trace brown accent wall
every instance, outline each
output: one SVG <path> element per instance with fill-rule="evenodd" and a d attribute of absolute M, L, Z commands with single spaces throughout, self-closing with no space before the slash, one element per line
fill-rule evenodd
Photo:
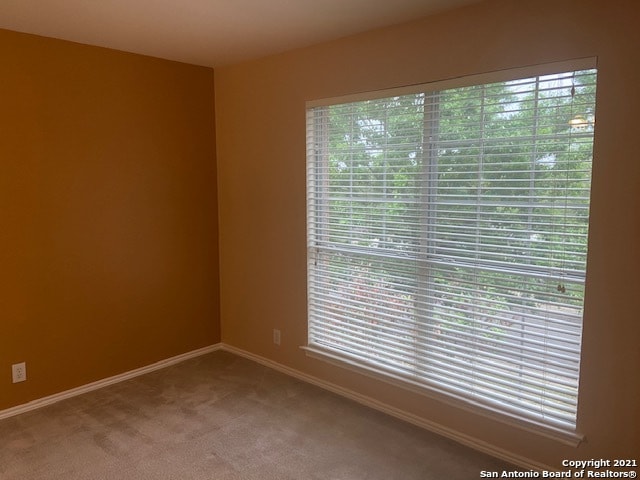
<path fill-rule="evenodd" d="M 640 290 L 640 149 L 638 141 L 640 66 L 640 8 L 635 0 L 542 0 L 536 1 L 490 0 L 418 21 L 246 63 L 216 69 L 216 107 L 219 179 L 222 340 L 229 344 L 353 390 L 516 455 L 559 469 L 562 458 L 640 458 L 640 319 L 638 297 Z M 465 75 L 591 56 L 598 56 L 599 77 L 590 238 L 578 430 L 586 435 L 586 441 L 576 448 L 395 388 L 310 358 L 298 347 L 306 343 L 305 159 L 305 100 L 445 79 Z M 282 329 L 282 345 L 278 348 L 272 344 L 272 328 Z"/>
<path fill-rule="evenodd" d="M 219 341 L 217 214 L 213 69 L 204 68 L 35 36 L 0 30 L 0 410 L 130 370 Z M 10 364 L 27 361 L 28 382 L 12 385 Z"/>

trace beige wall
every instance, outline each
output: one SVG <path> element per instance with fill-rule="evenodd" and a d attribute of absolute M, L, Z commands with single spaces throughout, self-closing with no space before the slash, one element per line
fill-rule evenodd
<path fill-rule="evenodd" d="M 215 161 L 213 71 L 209 69 L 0 30 L 0 410 L 138 367 L 219 341 L 216 165 Z M 10 364 L 27 361 L 28 382 L 12 385 Z"/>
<path fill-rule="evenodd" d="M 637 299 L 640 288 L 640 191 L 640 155 L 638 135 L 640 68 L 640 11 L 635 0 L 543 0 L 538 1 L 492 0 L 415 22 L 247 63 L 216 69 L 216 106 L 219 187 L 222 341 L 376 399 L 529 460 L 558 468 L 562 458 L 640 458 L 640 318 Z M 305 192 L 305 100 L 443 79 L 469 74 L 597 55 L 599 75 L 589 258 L 578 428 L 587 440 L 576 449 L 371 380 L 307 357 L 298 347 L 306 343 Z M 282 329 L 282 345 L 277 349 L 272 343 L 271 329 Z"/>

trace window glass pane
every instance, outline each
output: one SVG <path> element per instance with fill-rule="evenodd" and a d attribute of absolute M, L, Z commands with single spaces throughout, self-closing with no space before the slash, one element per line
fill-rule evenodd
<path fill-rule="evenodd" d="M 586 258 L 593 135 L 595 123 L 595 70 L 582 70 L 500 82 L 317 107 L 308 111 L 308 142 L 309 344 L 424 386 L 447 392 L 534 422 L 568 430 L 575 428 Z"/>

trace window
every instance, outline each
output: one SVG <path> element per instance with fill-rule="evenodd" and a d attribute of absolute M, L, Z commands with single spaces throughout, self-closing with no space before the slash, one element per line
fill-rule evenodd
<path fill-rule="evenodd" d="M 429 85 L 310 103 L 307 110 L 308 180 L 308 351 L 459 402 L 464 405 L 561 434 L 575 432 L 577 408 L 595 104 L 596 72 L 592 62 L 538 67 L 533 75 L 516 70 L 494 74 L 495 80 L 464 78 L 442 85 Z"/>

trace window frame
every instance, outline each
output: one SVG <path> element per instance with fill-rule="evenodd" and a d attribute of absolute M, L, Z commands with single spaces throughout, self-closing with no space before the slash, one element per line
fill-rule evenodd
<path fill-rule="evenodd" d="M 503 409 L 493 408 L 485 403 L 474 401 L 463 395 L 458 395 L 449 389 L 434 387 L 425 388 L 424 384 L 412 381 L 401 375 L 395 375 L 389 371 L 382 372 L 368 363 L 345 354 L 338 355 L 309 343 L 302 347 L 309 356 L 353 370 L 365 375 L 439 400 L 443 400 L 460 408 L 504 422 L 575 446 L 583 440 L 583 435 L 578 433 L 579 415 L 576 421 L 576 430 L 557 428 L 552 425 L 524 419 L 519 414 L 511 414 Z M 563 71 L 576 71 L 597 68 L 595 57 L 571 61 L 504 70 L 484 74 L 461 77 L 442 81 L 330 98 L 306 102 L 308 116 L 314 108 L 410 94 L 422 92 L 435 92 L 453 88 L 502 82 L 523 78 L 541 76 Z M 315 223 L 315 218 L 318 214 L 309 203 L 307 213 L 308 237 L 311 237 L 311 225 Z M 313 264 L 315 255 L 313 246 L 309 244 L 308 261 Z M 318 155 L 308 142 L 307 158 Z M 308 189 L 314 187 L 308 178 Z"/>

